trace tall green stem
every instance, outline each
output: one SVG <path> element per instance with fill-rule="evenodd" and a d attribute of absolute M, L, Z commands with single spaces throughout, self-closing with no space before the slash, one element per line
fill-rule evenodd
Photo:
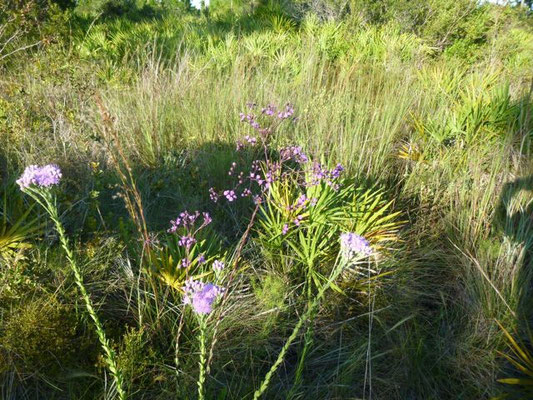
<path fill-rule="evenodd" d="M 198 400 L 204 400 L 205 396 L 205 386 L 206 372 L 207 350 L 206 342 L 207 338 L 207 317 L 203 316 L 198 316 L 199 321 L 200 333 L 200 347 L 199 370 L 199 375 L 197 383 L 198 385 Z"/>
<path fill-rule="evenodd" d="M 30 192 L 30 193 L 37 201 L 45 207 L 55 225 L 60 241 L 62 247 L 65 252 L 71 268 L 74 274 L 75 280 L 84 301 L 86 309 L 94 323 L 98 337 L 105 354 L 105 361 L 110 372 L 113 377 L 118 395 L 120 400 L 125 400 L 127 396 L 124 387 L 122 375 L 117 366 L 116 359 L 116 355 L 107 338 L 102 324 L 99 319 L 88 293 L 83 282 L 83 278 L 72 251 L 69 245 L 69 241 L 67 237 L 63 226 L 60 220 L 55 198 L 49 191 L 42 192 L 39 190 Z M 38 195 L 43 196 L 44 204 L 39 200 Z"/>

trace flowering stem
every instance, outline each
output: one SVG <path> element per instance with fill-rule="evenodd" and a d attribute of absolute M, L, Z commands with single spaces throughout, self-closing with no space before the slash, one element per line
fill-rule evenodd
<path fill-rule="evenodd" d="M 118 395 L 120 400 L 126 399 L 126 393 L 124 387 L 121 371 L 117 368 L 116 355 L 107 338 L 103 327 L 96 313 L 91 300 L 83 282 L 83 278 L 72 251 L 63 226 L 60 220 L 55 198 L 48 190 L 41 191 L 27 188 L 27 192 L 46 209 L 55 225 L 55 227 L 58 233 L 61 245 L 66 254 L 67 259 L 74 274 L 75 280 L 84 301 L 86 309 L 94 323 L 99 340 L 105 353 L 105 361 L 110 372 L 113 377 Z M 40 195 L 45 202 L 40 202 L 39 195 Z"/>
<path fill-rule="evenodd" d="M 202 315 L 198 316 L 200 331 L 200 346 L 199 369 L 199 375 L 197 383 L 198 385 L 198 400 L 204 400 L 205 396 L 205 389 L 206 369 L 207 349 L 206 345 L 207 333 L 207 317 Z"/>
<path fill-rule="evenodd" d="M 256 204 L 248 225 L 243 235 L 233 258 L 233 266 L 226 285 L 227 288 L 229 288 L 236 274 L 241 253 L 247 240 L 253 226 L 261 204 Z M 229 290 L 226 290 L 223 295 L 222 299 L 218 308 L 220 310 L 217 316 L 216 322 L 213 329 L 212 339 L 209 351 L 209 356 L 207 362 L 207 373 L 209 373 L 214 354 L 214 349 L 217 342 L 217 337 L 218 329 L 222 319 L 222 311 L 229 296 Z"/>

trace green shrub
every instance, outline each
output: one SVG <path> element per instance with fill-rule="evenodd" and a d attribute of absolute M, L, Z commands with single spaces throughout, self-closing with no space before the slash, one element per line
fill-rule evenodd
<path fill-rule="evenodd" d="M 59 302 L 53 295 L 49 297 L 40 297 L 26 300 L 22 305 L 11 310 L 0 331 L 0 346 L 5 350 L 5 356 L 11 361 L 3 367 L 13 367 L 23 374 L 28 374 L 39 372 L 52 376 L 72 364 L 75 358 L 80 356 L 79 342 L 76 338 L 77 328 L 77 323 L 73 309 Z"/>

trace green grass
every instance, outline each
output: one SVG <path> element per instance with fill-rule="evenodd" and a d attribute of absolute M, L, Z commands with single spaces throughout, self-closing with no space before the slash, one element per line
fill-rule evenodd
<path fill-rule="evenodd" d="M 486 5 L 463 15 L 452 2 L 420 16 L 400 0 L 383 2 L 383 9 L 353 0 L 342 12 L 334 2 L 214 3 L 208 18 L 169 1 L 118 16 L 102 14 L 96 1 L 43 22 L 43 32 L 56 31 L 53 41 L 0 62 L 0 179 L 10 183 L 28 164 L 59 163 L 64 175 L 59 197 L 63 222 L 95 308 L 114 347 L 130 399 L 195 398 L 199 363 L 198 327 L 191 313 L 183 312 L 181 293 L 149 270 L 153 265 L 143 252 L 138 229 L 120 194 L 131 181 L 119 178 L 128 162 L 141 200 L 148 233 L 157 234 L 163 247 L 168 221 L 185 209 L 211 212 L 214 231 L 228 260 L 238 265 L 217 330 L 210 324 L 207 336 L 215 346 L 205 385 L 205 399 L 251 399 L 283 348 L 284 357 L 263 398 L 486 399 L 508 392 L 513 399 L 525 394 L 508 390 L 497 380 L 522 377 L 509 360 L 509 341 L 496 320 L 525 348 L 529 345 L 525 327 L 531 324 L 531 274 L 533 258 L 532 181 L 533 102 L 531 88 L 533 41 L 530 16 L 523 10 Z M 251 214 L 250 204 L 216 205 L 209 201 L 208 188 L 227 188 L 233 180 L 226 173 L 235 157 L 235 142 L 251 132 L 238 118 L 248 102 L 293 104 L 299 120 L 276 129 L 271 146 L 301 145 L 307 154 L 332 166 L 340 161 L 359 190 L 378 188 L 383 204 L 389 203 L 403 223 L 396 242 L 385 242 L 378 263 L 380 270 L 390 272 L 367 287 L 346 275 L 328 292 L 305 325 L 314 337 L 299 368 L 305 338 L 304 329 L 287 349 L 283 347 L 310 301 L 304 287 L 307 279 L 299 260 L 256 223 L 239 259 L 237 249 Z M 97 399 L 112 395 L 102 353 L 51 225 L 39 213 L 14 210 L 26 201 L 4 184 L 0 185 L 0 241 L 9 241 L 9 257 L 0 254 L 0 397 L 8 399 Z M 326 270 L 336 250 L 334 243 L 320 264 Z M 17 225 L 16 242 L 7 234 Z"/>

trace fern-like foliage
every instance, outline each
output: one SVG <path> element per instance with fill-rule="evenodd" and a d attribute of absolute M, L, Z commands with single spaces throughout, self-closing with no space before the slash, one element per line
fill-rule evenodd
<path fill-rule="evenodd" d="M 499 352 L 516 370 L 515 376 L 499 379 L 498 382 L 505 384 L 503 394 L 493 399 L 529 399 L 533 398 L 533 354 L 531 350 L 531 343 L 533 343 L 533 333 L 528 328 L 528 342 L 523 341 L 514 337 L 501 323 L 497 321 L 500 328 L 504 334 L 510 351 L 509 354 Z"/>
<path fill-rule="evenodd" d="M 338 236 L 343 232 L 354 232 L 367 238 L 376 250 L 385 250 L 386 242 L 398 241 L 398 231 L 402 224 L 399 218 L 400 213 L 393 210 L 393 201 L 386 199 L 384 190 L 377 187 L 365 188 L 357 185 L 353 182 L 345 182 L 339 189 L 325 183 L 313 186 L 301 187 L 289 180 L 274 182 L 269 191 L 269 199 L 263 204 L 257 226 L 258 240 L 265 255 L 277 264 L 282 265 L 286 271 L 300 275 L 299 269 L 312 266 L 316 275 L 313 279 L 321 279 L 326 271 L 327 265 L 333 265 L 339 250 Z M 298 206 L 302 196 L 310 200 L 303 208 Z"/>

